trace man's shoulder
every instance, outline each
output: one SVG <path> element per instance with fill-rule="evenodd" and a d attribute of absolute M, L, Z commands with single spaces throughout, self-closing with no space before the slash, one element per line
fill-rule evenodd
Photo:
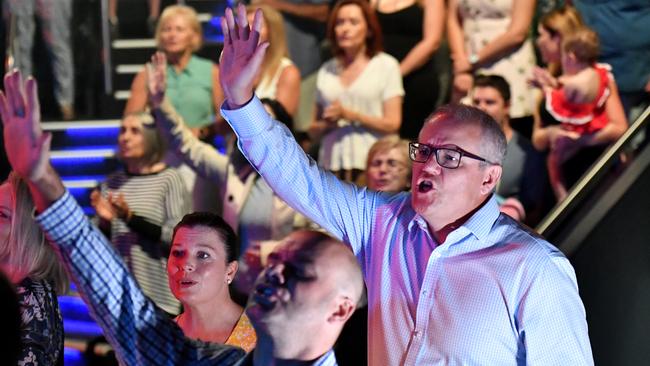
<path fill-rule="evenodd" d="M 560 250 L 531 228 L 513 219 L 506 215 L 501 214 L 497 220 L 492 230 L 495 240 L 495 245 L 500 247 L 507 246 L 512 250 L 517 251 L 526 256 L 533 256 L 540 260 L 544 258 L 551 259 L 557 257 L 565 258 Z"/>

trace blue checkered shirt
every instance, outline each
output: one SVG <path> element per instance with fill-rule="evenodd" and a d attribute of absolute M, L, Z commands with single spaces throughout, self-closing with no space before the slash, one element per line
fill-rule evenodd
<path fill-rule="evenodd" d="M 234 365 L 244 357 L 244 351 L 235 347 L 205 343 L 188 339 L 168 315 L 143 294 L 122 260 L 106 239 L 89 221 L 71 195 L 67 191 L 62 197 L 36 218 L 49 240 L 54 243 L 67 269 L 72 276 L 91 312 L 114 349 L 118 359 L 123 365 Z"/>
<path fill-rule="evenodd" d="M 471 218 L 448 235 L 445 243 L 437 243 L 430 234 L 426 221 L 412 209 L 410 192 L 391 195 L 372 191 L 342 182 L 320 168 L 303 152 L 286 127 L 272 120 L 256 97 L 237 111 L 222 108 L 222 113 L 236 132 L 241 150 L 279 196 L 293 207 L 351 246 L 363 270 L 368 290 L 369 315 L 368 356 L 370 365 L 593 365 L 584 308 L 579 295 L 574 270 L 566 258 L 553 246 L 500 212 L 495 198 L 490 198 Z"/>

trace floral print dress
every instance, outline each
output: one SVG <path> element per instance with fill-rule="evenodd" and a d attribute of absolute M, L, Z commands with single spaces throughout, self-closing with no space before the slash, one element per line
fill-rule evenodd
<path fill-rule="evenodd" d="M 26 278 L 16 286 L 21 316 L 21 334 L 22 350 L 18 359 L 18 366 L 59 365 L 63 365 L 63 354 L 64 340 L 63 321 L 59 308 L 56 294 L 52 286 L 45 281 Z"/>

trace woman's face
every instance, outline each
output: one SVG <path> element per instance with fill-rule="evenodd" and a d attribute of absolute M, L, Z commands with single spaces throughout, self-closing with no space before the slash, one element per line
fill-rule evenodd
<path fill-rule="evenodd" d="M 6 243 L 10 236 L 14 205 L 13 188 L 10 183 L 6 182 L 0 186 L 0 245 Z"/>
<path fill-rule="evenodd" d="M 561 38 L 559 34 L 554 35 L 550 32 L 544 27 L 540 24 L 538 27 L 538 31 L 539 35 L 536 41 L 537 46 L 539 50 L 543 60 L 546 63 L 560 62 L 561 56 Z"/>
<path fill-rule="evenodd" d="M 118 153 L 121 159 L 140 159 L 144 157 L 146 152 L 146 145 L 143 133 L 143 127 L 141 122 L 138 117 L 132 115 L 124 118 L 122 121 L 118 137 Z"/>
<path fill-rule="evenodd" d="M 211 228 L 203 226 L 195 226 L 193 227 L 182 227 L 178 229 L 174 237 L 167 265 L 168 276 L 170 289 L 175 297 L 186 306 L 213 303 L 218 299 L 229 296 L 228 285 L 235 275 L 237 268 L 237 261 L 227 264 L 225 245 L 219 233 Z"/>
<path fill-rule="evenodd" d="M 161 26 L 160 33 L 160 47 L 166 54 L 180 54 L 192 51 L 192 45 L 198 35 L 196 33 L 190 26 L 189 21 L 182 15 L 178 14 L 167 18 Z"/>
<path fill-rule="evenodd" d="M 364 49 L 368 33 L 368 26 L 363 14 L 362 10 L 358 5 L 350 4 L 341 7 L 336 15 L 335 29 L 335 34 L 337 45 L 346 53 L 359 51 Z"/>
<path fill-rule="evenodd" d="M 393 148 L 389 150 L 377 152 L 370 160 L 366 170 L 368 187 L 373 190 L 389 192 L 398 192 L 408 188 L 409 180 L 409 166 L 404 153 L 400 152 L 398 148 Z"/>
<path fill-rule="evenodd" d="M 269 40 L 268 33 L 269 32 L 268 28 L 267 23 L 264 17 L 262 17 L 262 26 L 260 32 L 260 37 L 259 42 L 261 43 Z M 253 24 L 254 16 L 255 12 L 248 12 L 247 14 L 248 22 L 249 24 Z"/>

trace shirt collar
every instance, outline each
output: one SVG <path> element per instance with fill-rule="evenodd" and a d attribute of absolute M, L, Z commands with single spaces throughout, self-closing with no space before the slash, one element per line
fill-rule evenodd
<path fill-rule="evenodd" d="M 449 234 L 444 245 L 450 247 L 459 242 L 469 234 L 472 234 L 476 239 L 476 245 L 468 246 L 463 246 L 463 248 L 456 248 L 452 251 L 459 254 L 481 249 L 490 245 L 488 238 L 490 231 L 498 217 L 500 213 L 498 204 L 496 199 L 496 195 L 493 194 L 481 208 L 477 211 L 464 223 Z M 413 210 L 414 214 L 408 225 L 409 232 L 416 226 L 428 233 L 428 224 L 424 218 Z"/>
<path fill-rule="evenodd" d="M 192 55 L 189 60 L 185 67 L 181 70 L 180 74 L 177 74 L 175 70 L 171 64 L 168 64 L 168 73 L 171 72 L 173 76 L 174 75 L 186 74 L 191 76 L 192 74 L 192 70 L 195 69 L 191 66 L 196 62 L 196 56 Z"/>

